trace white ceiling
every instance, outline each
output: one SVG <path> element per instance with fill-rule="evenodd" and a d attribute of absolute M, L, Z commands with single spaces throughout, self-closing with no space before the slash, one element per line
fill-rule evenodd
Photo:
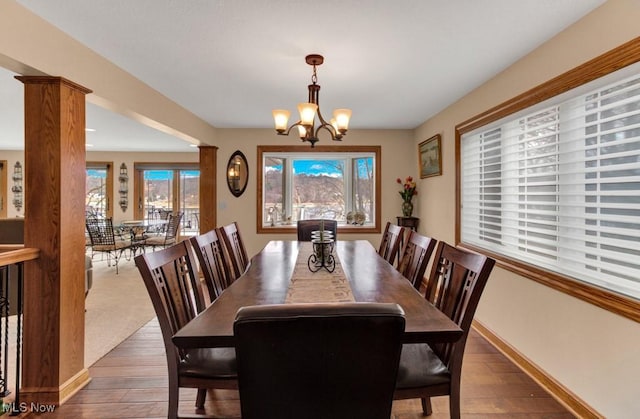
<path fill-rule="evenodd" d="M 318 82 L 321 86 L 320 103 L 324 114 L 329 116 L 333 108 L 344 107 L 353 109 L 351 129 L 413 129 L 513 63 L 601 4 L 604 0 L 406 0 L 197 0 L 181 1 L 159 0 L 16 0 L 21 4 L 209 123 L 218 128 L 272 128 L 271 108 L 294 109 L 298 102 L 306 101 L 311 69 L 304 61 L 305 54 L 319 53 L 325 56 L 325 63 L 318 68 Z M 184 150 L 186 143 L 92 105 L 87 106 L 87 125 L 98 130 L 86 136 L 96 150 L 107 149 L 105 144 L 129 151 L 131 146 L 148 150 L 148 140 L 154 141 L 153 149 L 158 150 L 158 143 Z M 0 73 L 0 93 L 6 98 L 22 94 L 22 85 L 3 69 Z M 16 122 L 4 99 L 0 109 L 4 115 L 0 118 L 0 147 L 6 148 L 6 123 Z"/>

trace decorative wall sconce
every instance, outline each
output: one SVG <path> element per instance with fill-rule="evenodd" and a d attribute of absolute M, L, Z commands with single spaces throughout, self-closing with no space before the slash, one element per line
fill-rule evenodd
<path fill-rule="evenodd" d="M 14 166 L 14 171 L 12 177 L 14 183 L 11 189 L 14 195 L 13 204 L 17 211 L 20 211 L 23 205 L 23 186 L 22 188 L 23 174 L 22 167 L 20 162 L 16 162 Z"/>
<path fill-rule="evenodd" d="M 119 201 L 119 205 L 122 211 L 125 212 L 128 206 L 128 172 L 126 164 L 122 163 L 120 167 L 119 178 L 119 193 L 120 197 Z"/>
<path fill-rule="evenodd" d="M 247 186 L 248 180 L 248 164 L 245 156 L 241 151 L 237 150 L 232 155 L 229 160 L 227 168 L 227 181 L 230 192 L 237 197 L 241 196 Z"/>

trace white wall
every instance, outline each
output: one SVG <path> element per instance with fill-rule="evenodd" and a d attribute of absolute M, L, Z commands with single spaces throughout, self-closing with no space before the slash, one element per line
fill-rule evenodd
<path fill-rule="evenodd" d="M 476 317 L 484 325 L 602 414 L 609 418 L 640 418 L 640 400 L 637 395 L 640 384 L 640 325 L 632 320 L 619 316 L 500 268 L 495 268 L 480 302 Z M 422 231 L 434 237 L 452 242 L 455 238 L 455 161 L 454 126 L 470 118 L 577 66 L 640 35 L 640 2 L 636 0 L 610 0 L 598 9 L 523 58 L 512 66 L 419 127 L 414 140 L 415 144 L 437 133 L 443 134 L 443 175 L 420 181 L 418 187 L 425 192 L 419 196 Z"/>

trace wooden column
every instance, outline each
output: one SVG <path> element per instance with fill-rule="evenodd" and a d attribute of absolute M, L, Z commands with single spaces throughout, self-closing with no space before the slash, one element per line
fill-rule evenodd
<path fill-rule="evenodd" d="M 200 174 L 199 187 L 199 208 L 200 212 L 199 219 L 200 223 L 199 225 L 200 233 L 205 233 L 217 227 L 217 168 L 217 153 L 218 147 L 212 146 L 200 146 L 199 163 Z"/>
<path fill-rule="evenodd" d="M 84 310 L 85 240 L 84 236 L 85 196 L 85 96 L 90 90 L 59 77 L 43 77 L 17 76 L 25 84 L 25 153 L 24 182 L 25 214 L 25 246 L 40 249 L 40 259 L 25 266 L 25 290 L 22 401 L 61 404 L 90 380 L 84 361 Z"/>

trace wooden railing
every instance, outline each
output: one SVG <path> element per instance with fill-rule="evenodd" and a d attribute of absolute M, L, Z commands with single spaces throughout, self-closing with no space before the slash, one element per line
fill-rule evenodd
<path fill-rule="evenodd" d="M 13 314 L 11 304 L 15 304 L 16 325 L 15 376 L 15 395 L 12 405 L 12 414 L 20 413 L 15 408 L 21 405 L 19 396 L 21 359 L 23 301 L 24 263 L 39 258 L 40 249 L 32 248 L 25 248 L 21 245 L 0 245 L 0 312 L 1 316 L 0 327 L 0 336 L 2 337 L 0 349 L 0 398 L 2 398 L 2 410 L 0 414 L 5 413 L 4 399 L 10 394 L 8 377 L 9 343 L 10 334 L 9 327 L 9 315 Z M 16 289 L 16 297 L 14 302 L 10 297 L 14 285 Z M 10 269 L 13 265 L 17 269 Z"/>

